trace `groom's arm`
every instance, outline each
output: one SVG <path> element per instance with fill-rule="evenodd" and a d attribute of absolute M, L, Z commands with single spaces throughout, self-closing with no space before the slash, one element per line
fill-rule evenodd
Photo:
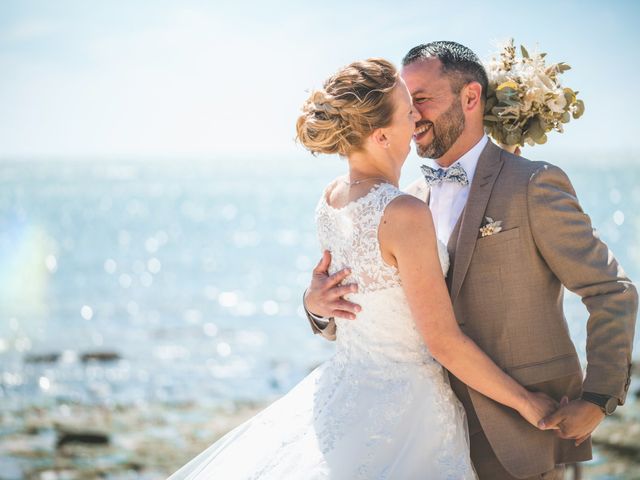
<path fill-rule="evenodd" d="M 319 334 L 329 340 L 336 340 L 336 325 L 334 317 L 338 316 L 342 318 L 355 319 L 355 314 L 361 310 L 359 306 L 343 298 L 345 294 L 357 292 L 357 284 L 341 284 L 351 274 L 350 269 L 345 268 L 329 276 L 328 270 L 331 260 L 331 252 L 325 251 L 321 259 L 314 269 L 310 285 L 303 295 L 303 306 L 312 329 L 315 334 Z"/>
<path fill-rule="evenodd" d="M 303 307 L 308 320 L 309 320 L 312 330 L 314 334 L 319 334 L 328 340 L 333 341 L 336 339 L 336 326 L 335 319 L 332 317 L 327 318 L 316 315 L 309 311 L 306 306 L 305 299 L 307 293 L 306 289 L 303 295 Z"/>
<path fill-rule="evenodd" d="M 531 228 L 536 246 L 553 272 L 567 288 L 580 296 L 589 313 L 587 325 L 587 367 L 583 391 L 616 397 L 619 404 L 623 404 L 629 387 L 631 357 L 638 303 L 638 295 L 636 289 L 608 248 L 598 237 L 592 227 L 590 219 L 582 210 L 570 181 L 562 170 L 552 165 L 545 165 L 532 175 L 528 189 L 528 205 Z"/>

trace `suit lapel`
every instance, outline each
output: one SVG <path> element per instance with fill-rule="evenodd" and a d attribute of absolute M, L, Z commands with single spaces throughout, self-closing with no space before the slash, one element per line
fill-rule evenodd
<path fill-rule="evenodd" d="M 459 292 L 467 272 L 470 263 L 486 208 L 493 186 L 503 163 L 501 154 L 502 150 L 490 141 L 489 141 L 480 155 L 465 208 L 452 235 L 453 240 L 455 233 L 458 233 L 455 248 L 455 259 L 451 284 L 451 300 L 455 300 Z M 452 246 L 450 240 L 449 251 Z"/>
<path fill-rule="evenodd" d="M 448 290 L 451 292 L 452 284 L 452 278 L 455 265 L 455 252 L 457 240 L 459 233 L 462 215 L 462 213 L 459 218 L 454 227 L 447 244 L 447 249 L 449 257 L 450 262 L 448 271 L 445 279 Z"/>
<path fill-rule="evenodd" d="M 464 214 L 464 209 L 457 221 L 450 236 L 447 244 L 447 248 L 449 256 L 453 259 L 456 249 L 457 240 L 459 236 L 460 229 L 462 218 Z"/>

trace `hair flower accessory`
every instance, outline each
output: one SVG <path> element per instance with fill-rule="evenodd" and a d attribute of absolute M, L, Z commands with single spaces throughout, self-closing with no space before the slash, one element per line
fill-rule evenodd
<path fill-rule="evenodd" d="M 521 146 L 547 143 L 547 134 L 553 130 L 563 133 L 563 124 L 570 122 L 570 118 L 577 119 L 584 113 L 584 102 L 576 97 L 578 92 L 561 85 L 560 75 L 571 68 L 568 64 L 562 62 L 546 66 L 545 61 L 546 53 L 536 53 L 531 56 L 525 47 L 521 46 L 522 58 L 517 58 L 514 40 L 510 39 L 502 49 L 497 57 L 493 57 L 486 65 L 489 84 L 484 115 L 484 129 L 491 137 L 504 146 Z"/>

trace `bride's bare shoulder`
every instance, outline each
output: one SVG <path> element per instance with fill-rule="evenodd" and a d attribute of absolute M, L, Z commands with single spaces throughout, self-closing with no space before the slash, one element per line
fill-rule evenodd
<path fill-rule="evenodd" d="M 398 196 L 388 204 L 381 221 L 379 232 L 379 238 L 383 251 L 392 252 L 399 248 L 414 248 L 415 244 L 427 245 L 435 236 L 435 230 L 430 210 L 427 204 L 420 199 L 408 194 Z"/>
<path fill-rule="evenodd" d="M 410 184 L 404 189 L 404 192 L 417 198 L 423 201 L 426 201 L 429 190 L 424 178 L 420 177 Z"/>
<path fill-rule="evenodd" d="M 421 199 L 412 195 L 406 194 L 398 196 L 390 202 L 384 214 L 384 219 L 393 223 L 397 226 L 403 225 L 410 226 L 415 225 L 417 221 L 431 221 L 431 214 L 428 205 Z"/>

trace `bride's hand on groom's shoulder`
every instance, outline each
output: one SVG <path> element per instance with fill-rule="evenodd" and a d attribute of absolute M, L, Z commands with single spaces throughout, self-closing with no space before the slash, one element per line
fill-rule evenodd
<path fill-rule="evenodd" d="M 307 310 L 315 315 L 327 318 L 336 317 L 354 319 L 356 314 L 361 310 L 361 306 L 344 299 L 344 295 L 357 292 L 359 287 L 355 284 L 341 284 L 351 273 L 350 269 L 345 268 L 329 276 L 328 270 L 331 260 L 331 255 L 329 251 L 324 251 L 322 258 L 316 266 L 313 271 L 311 282 L 304 296 L 304 305 Z"/>
<path fill-rule="evenodd" d="M 542 419 L 555 412 L 559 408 L 559 403 L 549 396 L 542 392 L 534 392 L 528 391 L 524 402 L 519 412 L 525 419 L 535 427 L 540 428 L 538 424 Z"/>

